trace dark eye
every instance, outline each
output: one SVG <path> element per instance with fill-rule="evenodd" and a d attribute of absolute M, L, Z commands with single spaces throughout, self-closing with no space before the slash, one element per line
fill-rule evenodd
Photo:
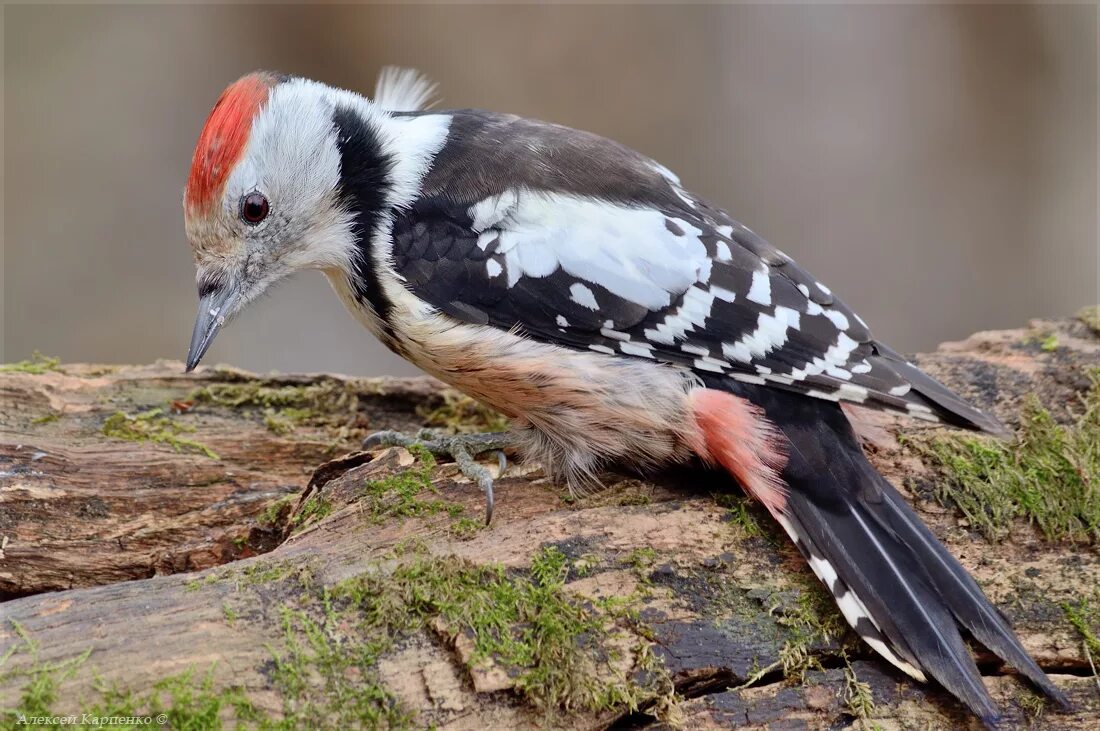
<path fill-rule="evenodd" d="M 255 225 L 261 222 L 267 217 L 269 210 L 269 203 L 266 197 L 258 192 L 253 192 L 244 196 L 241 201 L 240 210 L 240 215 L 243 221 L 251 225 Z"/>

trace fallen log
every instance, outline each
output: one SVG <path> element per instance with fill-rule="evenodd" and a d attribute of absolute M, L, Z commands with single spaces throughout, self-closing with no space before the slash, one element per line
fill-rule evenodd
<path fill-rule="evenodd" d="M 483 428 L 495 418 L 425 380 L 357 380 L 323 376 L 260 377 L 220 368 L 184 377 L 178 364 L 110 369 L 41 363 L 0 375 L 0 536 L 6 536 L 0 569 L 0 700 L 8 722 L 45 715 L 162 715 L 171 727 L 216 727 L 220 723 L 262 727 L 615 728 L 978 728 L 962 707 L 935 686 L 915 684 L 879 660 L 852 635 L 801 560 L 759 509 L 715 475 L 686 468 L 647 479 L 607 473 L 604 491 L 573 500 L 531 467 L 514 465 L 498 483 L 494 524 L 483 527 L 481 493 L 451 466 L 402 449 L 354 452 L 357 439 L 374 429 Z M 1096 497 L 1100 426 L 1100 337 L 1087 318 L 1034 322 L 1025 330 L 982 333 L 919 358 L 920 365 L 1018 430 L 1022 441 L 1001 449 L 993 442 L 956 439 L 942 429 L 869 412 L 852 412 L 869 453 L 1011 620 L 1028 650 L 1076 703 L 1073 712 L 1055 712 L 988 652 L 977 654 L 985 681 L 1007 715 L 1004 728 L 1094 729 L 1100 700 L 1094 663 L 1100 661 L 1100 498 Z M 1047 480 L 1048 501 L 1030 499 L 1036 474 Z M 1007 497 L 986 500 L 982 489 L 999 489 Z M 1012 482 L 989 487 L 990 475 Z"/>
<path fill-rule="evenodd" d="M 186 376 L 178 364 L 131 367 L 64 365 L 41 359 L 0 373 L 0 540 L 5 541 L 0 566 L 0 598 L 97 585 L 169 573 L 199 570 L 271 550 L 278 540 L 271 506 L 285 496 L 297 497 L 315 465 L 355 446 L 357 438 L 376 428 L 420 428 L 431 413 L 445 405 L 443 390 L 428 379 L 349 379 L 327 376 L 273 376 L 261 378 L 225 367 Z"/>

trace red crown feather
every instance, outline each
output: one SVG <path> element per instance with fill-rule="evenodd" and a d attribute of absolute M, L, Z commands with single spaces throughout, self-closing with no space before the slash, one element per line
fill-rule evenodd
<path fill-rule="evenodd" d="M 252 122 L 267 99 L 270 91 L 276 82 L 275 75 L 263 72 L 257 72 L 245 76 L 233 83 L 224 90 L 211 112 L 201 133 L 194 152 L 190 175 L 186 186 L 185 203 L 189 212 L 208 212 L 218 198 L 233 167 L 242 155 L 250 134 Z"/>

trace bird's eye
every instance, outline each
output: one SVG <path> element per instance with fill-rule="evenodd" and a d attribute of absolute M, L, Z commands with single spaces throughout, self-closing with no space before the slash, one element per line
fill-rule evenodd
<path fill-rule="evenodd" d="M 240 208 L 240 216 L 244 222 L 251 225 L 255 225 L 261 222 L 267 217 L 269 210 L 269 203 L 266 197 L 262 194 L 258 192 L 253 192 L 244 196 L 241 201 Z"/>

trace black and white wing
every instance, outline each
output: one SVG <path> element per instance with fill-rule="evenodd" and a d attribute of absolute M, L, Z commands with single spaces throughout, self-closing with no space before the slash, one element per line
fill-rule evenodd
<path fill-rule="evenodd" d="M 517 330 L 532 338 L 572 348 L 679 364 L 706 375 L 791 390 L 816 398 L 854 402 L 989 431 L 1002 431 L 998 422 L 970 406 L 888 348 L 876 342 L 863 320 L 791 259 L 721 211 L 684 191 L 675 177 L 659 165 L 610 140 L 521 118 L 454 112 L 459 133 L 447 143 L 426 180 L 423 196 L 394 221 L 392 264 L 413 293 L 450 316 L 466 322 Z"/>

